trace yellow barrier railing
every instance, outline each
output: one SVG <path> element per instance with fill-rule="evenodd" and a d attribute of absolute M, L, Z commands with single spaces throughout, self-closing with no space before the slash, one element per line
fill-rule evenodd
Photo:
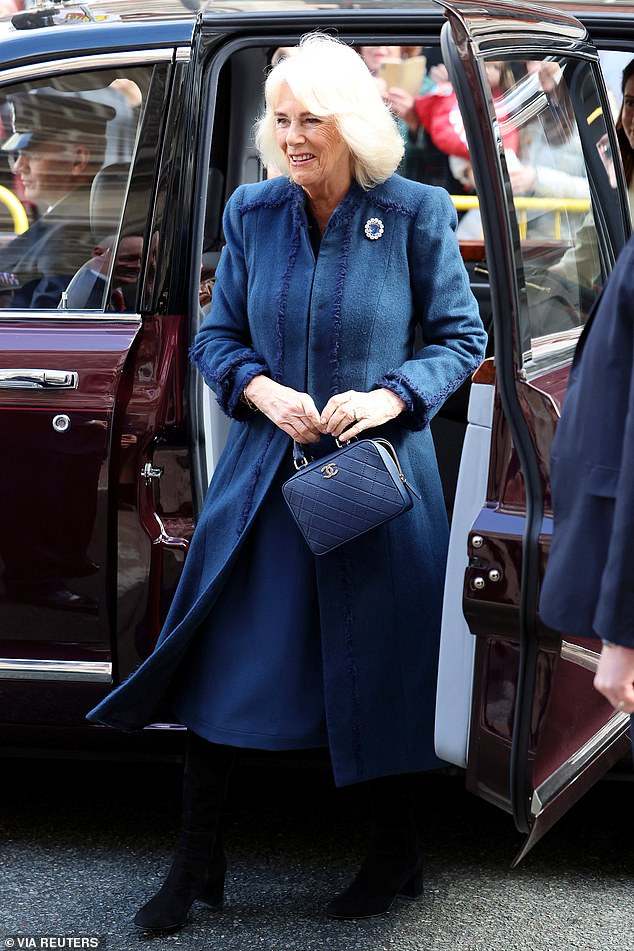
<path fill-rule="evenodd" d="M 0 185 L 0 201 L 7 207 L 12 218 L 15 235 L 23 234 L 29 227 L 29 221 L 25 210 L 21 202 L 10 190 L 5 187 Z"/>
<path fill-rule="evenodd" d="M 554 223 L 554 238 L 561 239 L 561 216 L 562 212 L 581 214 L 587 213 L 590 208 L 590 199 L 568 198 L 515 196 L 514 201 L 520 233 L 520 238 L 524 239 L 527 235 L 528 215 L 529 211 L 553 212 L 555 216 Z M 479 198 L 474 195 L 465 196 L 451 195 L 452 201 L 457 211 L 466 211 L 479 208 Z"/>

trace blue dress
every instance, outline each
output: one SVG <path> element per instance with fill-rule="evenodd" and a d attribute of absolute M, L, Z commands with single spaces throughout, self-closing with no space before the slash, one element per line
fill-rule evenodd
<path fill-rule="evenodd" d="M 314 557 L 294 522 L 282 495 L 281 484 L 293 473 L 290 450 L 270 488 L 223 589 L 189 649 L 171 691 L 171 705 L 178 720 L 203 738 L 226 745 L 271 750 L 287 750 L 327 746 L 319 609 Z"/>

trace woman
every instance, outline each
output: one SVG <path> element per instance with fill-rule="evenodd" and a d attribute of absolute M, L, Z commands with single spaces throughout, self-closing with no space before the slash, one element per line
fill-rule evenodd
<path fill-rule="evenodd" d="M 595 216 L 591 211 L 577 230 L 575 243 L 548 272 L 549 276 L 570 283 L 574 288 L 579 286 L 593 291 L 602 270 L 597 243 Z M 616 124 L 618 143 L 626 179 L 630 217 L 634 222 L 634 58 L 627 65 L 623 71 L 621 85 L 623 98 Z M 597 145 L 612 185 L 616 186 L 614 175 L 614 165 L 606 134 Z M 549 301 L 552 301 L 552 287 L 548 286 Z M 558 291 L 565 296 L 566 288 L 564 284 Z M 591 307 L 595 296 L 594 292 L 587 306 Z M 584 323 L 588 313 L 583 310 Z"/>
<path fill-rule="evenodd" d="M 634 58 L 628 64 L 623 71 L 621 90 L 622 88 L 623 100 L 617 122 L 617 136 L 624 169 L 628 192 L 630 215 L 634 222 Z"/>
<path fill-rule="evenodd" d="M 463 124 L 455 93 L 448 79 L 435 83 L 423 93 L 413 96 L 398 88 L 389 88 L 386 97 L 395 112 L 414 132 L 420 125 L 429 133 L 435 146 L 446 154 L 459 157 L 467 161 L 470 157 Z M 487 61 L 485 65 L 486 74 L 491 88 L 492 97 L 495 103 L 501 103 L 499 117 L 502 123 L 505 119 L 502 100 L 505 92 L 513 83 L 513 77 L 509 68 L 502 61 Z M 504 130 L 503 139 L 506 150 L 518 151 L 519 135 L 513 127 Z"/>
<path fill-rule="evenodd" d="M 213 479 L 174 602 L 155 651 L 127 682 L 88 716 L 121 729 L 136 729 L 165 716 L 175 716 L 189 728 L 184 783 L 183 834 L 166 883 L 134 920 L 152 931 L 181 926 L 194 899 L 222 901 L 225 861 L 218 837 L 219 815 L 236 746 L 269 749 L 328 748 L 337 785 L 368 782 L 374 819 L 370 852 L 352 886 L 330 903 L 327 913 L 340 919 L 386 913 L 398 894 L 420 892 L 422 859 L 414 827 L 412 773 L 439 765 L 433 750 L 434 697 L 447 527 L 429 422 L 446 397 L 480 364 L 486 340 L 453 232 L 455 213 L 446 193 L 395 177 L 403 146 L 393 120 L 360 56 L 331 38 L 312 35 L 271 71 L 266 83 L 266 109 L 256 131 L 263 162 L 283 170 L 285 176 L 238 188 L 227 204 L 224 219 L 226 246 L 218 268 L 211 310 L 193 344 L 192 359 L 234 422 Z M 424 499 L 410 513 L 317 560 L 311 555 L 282 500 L 280 486 L 292 472 L 292 439 L 307 445 L 316 459 L 335 449 L 335 436 L 347 440 L 364 433 L 389 437 Z M 413 353 L 415 324 L 422 325 L 426 346 Z"/>

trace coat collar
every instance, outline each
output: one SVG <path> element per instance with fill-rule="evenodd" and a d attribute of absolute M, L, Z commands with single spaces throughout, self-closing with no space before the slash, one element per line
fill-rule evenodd
<path fill-rule="evenodd" d="M 349 221 L 352 216 L 361 204 L 366 194 L 359 184 L 354 179 L 348 191 L 332 213 L 328 223 L 328 229 L 337 227 Z M 292 201 L 296 211 L 305 207 L 307 196 L 303 188 L 289 179 L 288 184 Z"/>

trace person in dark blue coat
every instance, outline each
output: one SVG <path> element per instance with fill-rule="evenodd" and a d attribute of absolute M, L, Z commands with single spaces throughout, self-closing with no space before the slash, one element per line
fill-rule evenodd
<path fill-rule="evenodd" d="M 21 178 L 26 198 L 37 206 L 40 216 L 28 229 L 0 250 L 0 271 L 14 276 L 18 286 L 1 305 L 17 309 L 50 309 L 59 306 L 62 293 L 75 273 L 92 255 L 94 244 L 92 235 L 89 208 L 92 182 L 105 157 L 107 124 L 116 116 L 115 110 L 104 104 L 47 88 L 17 93 L 9 98 L 12 111 L 12 133 L 0 149 L 9 159 L 12 170 Z"/>
<path fill-rule="evenodd" d="M 429 422 L 444 400 L 477 368 L 484 355 L 486 337 L 454 234 L 456 215 L 447 192 L 395 176 L 404 148 L 394 120 L 361 59 L 349 48 L 328 37 L 312 36 L 273 69 L 266 82 L 266 109 L 256 133 L 264 164 L 285 173 L 268 181 L 237 188 L 223 215 L 226 245 L 218 268 L 211 309 L 193 344 L 192 359 L 234 423 L 215 472 L 175 598 L 154 653 L 88 717 L 126 731 L 172 715 L 188 726 L 182 836 L 174 863 L 162 890 L 136 915 L 136 924 L 148 930 L 180 927 L 194 898 L 220 903 L 226 862 L 215 831 L 235 748 L 285 749 L 328 748 L 337 785 L 367 782 L 374 820 L 371 850 L 352 886 L 327 907 L 332 918 L 365 917 L 386 912 L 398 894 L 419 894 L 423 862 L 413 819 L 413 773 L 440 765 L 433 748 L 434 699 L 448 527 Z M 335 437 L 347 440 L 365 433 L 391 439 L 406 474 L 423 496 L 409 512 L 319 559 L 312 556 L 281 497 L 281 485 L 292 473 L 292 440 L 308 445 L 315 459 L 335 449 Z M 418 324 L 425 342 L 415 353 L 414 338 Z"/>
<path fill-rule="evenodd" d="M 634 237 L 623 250 L 579 341 L 551 455 L 551 477 L 554 519 L 551 551 L 540 600 L 540 616 L 553 629 L 587 637 L 594 635 L 604 641 L 594 686 L 619 710 L 634 714 L 634 560 L 631 555 L 634 527 Z"/>

